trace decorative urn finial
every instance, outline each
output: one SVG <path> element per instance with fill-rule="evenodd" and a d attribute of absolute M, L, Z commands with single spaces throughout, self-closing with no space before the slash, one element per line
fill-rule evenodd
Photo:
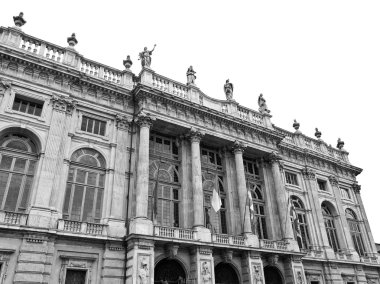
<path fill-rule="evenodd" d="M 22 26 L 26 23 L 26 22 L 23 17 L 24 16 L 23 12 L 19 12 L 21 13 L 17 16 L 15 16 L 13 17 L 15 25 L 20 28 Z"/>
<path fill-rule="evenodd" d="M 318 129 L 319 128 L 315 128 L 315 137 L 318 139 L 320 139 L 322 134 Z"/>
<path fill-rule="evenodd" d="M 74 48 L 75 46 L 78 42 L 76 38 L 75 32 L 74 34 L 73 32 L 71 36 L 67 38 L 67 41 L 70 47 Z"/>
<path fill-rule="evenodd" d="M 131 59 L 130 60 L 130 55 L 127 55 L 127 56 L 126 60 L 123 60 L 123 64 L 127 71 L 128 70 L 129 70 L 133 63 Z"/>
<path fill-rule="evenodd" d="M 336 147 L 341 150 L 342 150 L 344 145 L 344 141 L 343 141 L 339 138 L 338 137 L 337 146 Z"/>
<path fill-rule="evenodd" d="M 295 118 L 294 120 L 293 127 L 298 133 L 298 131 L 300 127 L 300 123 L 297 122 Z"/>

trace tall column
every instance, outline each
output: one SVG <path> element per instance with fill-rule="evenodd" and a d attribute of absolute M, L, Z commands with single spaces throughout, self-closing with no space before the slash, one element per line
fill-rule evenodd
<path fill-rule="evenodd" d="M 273 152 L 269 155 L 268 159 L 271 165 L 272 173 L 274 182 L 275 192 L 276 201 L 279 214 L 280 224 L 283 239 L 294 239 L 293 236 L 292 225 L 291 227 L 290 216 L 288 210 L 288 205 L 287 207 L 288 202 L 286 194 L 285 186 L 284 186 L 280 170 L 280 163 L 281 157 L 277 152 Z"/>
<path fill-rule="evenodd" d="M 235 158 L 236 176 L 237 189 L 239 198 L 240 218 L 242 226 L 242 233 L 252 233 L 250 221 L 250 212 L 249 206 L 247 203 L 248 193 L 246 185 L 246 181 L 243 162 L 243 152 L 247 146 L 240 141 L 235 141 L 233 146 L 233 150 Z"/>
<path fill-rule="evenodd" d="M 377 251 L 373 237 L 368 220 L 363 203 L 360 192 L 361 188 L 361 186 L 355 182 L 352 186 L 354 192 L 357 200 L 364 224 L 365 229 L 363 233 L 365 233 L 368 237 L 369 243 L 369 247 L 367 247 L 367 250 L 372 253 L 373 253 L 375 257 L 377 255 Z"/>
<path fill-rule="evenodd" d="M 203 201 L 202 178 L 201 166 L 200 149 L 200 141 L 204 135 L 204 133 L 196 129 L 192 128 L 188 134 L 191 142 L 191 159 L 192 177 L 193 199 L 193 211 L 194 219 L 193 227 L 204 227 L 204 216 Z"/>

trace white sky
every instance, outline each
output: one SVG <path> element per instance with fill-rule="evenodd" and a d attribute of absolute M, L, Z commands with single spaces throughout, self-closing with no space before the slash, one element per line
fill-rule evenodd
<path fill-rule="evenodd" d="M 151 68 L 158 73 L 185 83 L 187 67 L 192 64 L 197 74 L 196 84 L 203 92 L 212 97 L 224 99 L 223 85 L 228 77 L 234 85 L 234 98 L 243 105 L 257 110 L 257 95 L 263 93 L 272 115 L 272 123 L 290 131 L 295 117 L 301 124 L 300 130 L 313 138 L 315 126 L 322 132 L 322 139 L 335 147 L 338 136 L 345 142 L 345 149 L 350 152 L 349 158 L 354 165 L 364 169 L 358 180 L 362 187 L 362 196 L 375 240 L 380 242 L 379 201 L 380 196 L 378 182 L 380 152 L 373 148 L 379 141 L 380 137 L 375 127 L 380 124 L 379 96 L 380 92 L 380 1 L 325 0 L 315 1 L 296 0 L 262 1 L 207 1 L 203 0 L 181 1 L 71 1 L 19 1 L 2 1 L 0 26 L 13 26 L 13 16 L 23 11 L 27 23 L 22 29 L 26 33 L 62 46 L 67 46 L 66 39 L 72 32 L 76 32 L 79 43 L 76 48 L 85 57 L 123 70 L 122 61 L 129 53 L 134 64 L 131 68 L 137 75 L 141 68 L 138 54 L 146 45 L 150 50 L 156 42 Z"/>

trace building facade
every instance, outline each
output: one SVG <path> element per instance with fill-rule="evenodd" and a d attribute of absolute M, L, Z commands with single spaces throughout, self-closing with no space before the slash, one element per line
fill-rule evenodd
<path fill-rule="evenodd" d="M 350 164 L 342 140 L 335 149 L 323 141 L 317 129 L 315 139 L 302 134 L 295 120 L 294 133 L 274 126 L 264 98 L 260 95 L 258 112 L 245 107 L 233 99 L 233 85 L 227 81 L 225 86 L 226 100 L 217 100 L 206 95 L 196 85 L 192 66 L 187 73 L 187 85 L 158 74 L 150 67 L 152 51 L 145 49 L 140 55 L 143 67 L 137 76 L 130 71 L 131 61 L 128 57 L 123 63 L 125 70 L 119 70 L 85 58 L 74 49 L 77 42 L 75 34 L 68 38 L 68 47 L 64 48 L 24 33 L 21 27 L 25 22 L 21 14 L 15 18 L 15 27 L 0 28 L 0 283 L 60 283 L 64 284 L 125 283 L 141 284 L 152 283 L 257 284 L 288 283 L 307 284 L 328 283 L 379 283 L 379 263 L 377 251 L 366 216 L 356 178 L 362 170 Z"/>

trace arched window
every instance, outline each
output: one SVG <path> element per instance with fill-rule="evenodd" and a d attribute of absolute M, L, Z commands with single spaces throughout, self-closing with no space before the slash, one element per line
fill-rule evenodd
<path fill-rule="evenodd" d="M 70 160 L 70 165 L 67 183 L 63 212 L 63 218 L 70 220 L 76 221 L 100 223 L 103 196 L 105 179 L 105 161 L 102 155 L 93 149 L 84 148 L 74 152 Z"/>
<path fill-rule="evenodd" d="M 290 214 L 291 220 L 293 225 L 294 235 L 297 240 L 299 247 L 303 249 L 308 249 L 310 245 L 310 240 L 308 231 L 308 227 L 306 219 L 306 211 L 303 202 L 296 196 L 291 196 L 291 203 L 292 201 L 291 208 L 292 214 Z"/>
<path fill-rule="evenodd" d="M 3 210 L 15 212 L 25 212 L 27 207 L 37 162 L 38 158 L 36 146 L 32 140 L 25 136 L 16 134 L 8 134 L 0 139 L 0 209 Z"/>
<path fill-rule="evenodd" d="M 148 217 L 153 219 L 159 226 L 179 227 L 179 219 L 180 187 L 178 171 L 178 166 L 165 161 L 154 160 L 150 162 L 149 173 L 150 182 L 149 183 Z M 157 178 L 157 173 L 158 175 L 158 181 Z"/>
<path fill-rule="evenodd" d="M 252 231 L 253 232 L 258 235 L 259 239 L 267 239 L 268 237 L 266 225 L 265 212 L 265 206 L 262 189 L 261 184 L 252 181 L 248 181 L 248 186 L 249 192 L 251 196 L 251 200 L 252 204 L 250 204 L 250 215 Z"/>
<path fill-rule="evenodd" d="M 337 235 L 334 217 L 331 211 L 331 209 L 326 203 L 322 203 L 322 212 L 324 220 L 325 227 L 328 238 L 329 244 L 333 249 L 336 252 L 340 249 L 338 240 Z"/>
<path fill-rule="evenodd" d="M 355 248 L 357 252 L 360 256 L 364 256 L 365 254 L 365 249 L 360 229 L 360 225 L 356 215 L 351 209 L 347 209 L 346 208 L 345 213 L 348 223 L 350 230 L 351 236 L 354 243 Z"/>

